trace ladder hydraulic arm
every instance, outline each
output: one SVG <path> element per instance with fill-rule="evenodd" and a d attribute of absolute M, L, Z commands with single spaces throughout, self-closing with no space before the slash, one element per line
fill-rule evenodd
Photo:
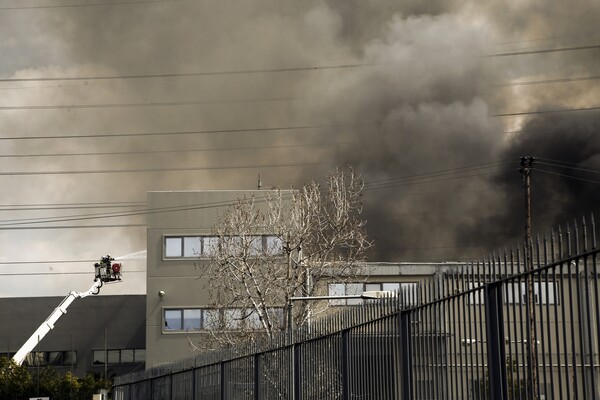
<path fill-rule="evenodd" d="M 59 318 L 63 315 L 67 313 L 67 309 L 75 299 L 98 294 L 104 283 L 121 282 L 121 263 L 112 263 L 114 259 L 109 255 L 102 258 L 100 262 L 95 264 L 95 276 L 94 283 L 88 291 L 82 292 L 70 292 L 30 337 L 12 358 L 17 365 L 21 365 L 27 356 L 37 345 L 54 327 Z"/>
<path fill-rule="evenodd" d="M 76 298 L 83 298 L 98 293 L 99 289 L 102 284 L 102 280 L 97 280 L 88 291 L 82 292 L 73 292 L 69 293 L 48 317 L 29 338 L 13 357 L 14 362 L 18 365 L 21 365 L 27 356 L 54 326 L 58 319 L 67 312 L 67 309 Z"/>

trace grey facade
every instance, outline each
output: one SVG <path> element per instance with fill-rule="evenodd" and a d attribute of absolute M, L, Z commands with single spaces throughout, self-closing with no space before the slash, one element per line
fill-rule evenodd
<path fill-rule="evenodd" d="M 209 306 L 212 302 L 207 293 L 203 288 L 207 281 L 203 278 L 203 266 L 210 261 L 210 257 L 201 257 L 195 252 L 185 253 L 185 249 L 180 257 L 169 257 L 166 251 L 167 240 L 190 237 L 207 237 L 211 235 L 213 226 L 230 205 L 241 197 L 264 197 L 265 191 L 251 190 L 247 191 L 191 191 L 147 192 L 147 209 L 160 211 L 148 214 L 147 223 L 147 288 L 146 321 L 147 368 L 193 356 L 188 340 L 202 341 L 204 336 L 209 341 L 210 334 L 200 331 L 182 329 L 178 331 L 165 329 L 165 312 L 176 312 L 180 310 Z"/>
<path fill-rule="evenodd" d="M 135 371 L 145 369 L 145 295 L 131 295 L 105 296 L 101 295 L 74 300 L 67 313 L 61 317 L 54 328 L 40 342 L 37 347 L 24 362 L 32 368 L 50 365 L 60 373 L 71 371 L 77 376 L 82 377 L 89 372 L 110 378 Z M 0 355 L 11 357 L 58 305 L 62 301 L 63 297 L 32 297 L 28 298 L 0 298 Z"/>
<path fill-rule="evenodd" d="M 198 329 L 185 329 L 185 315 L 181 314 L 180 330 L 173 330 L 168 315 L 208 307 L 213 303 L 204 289 L 207 281 L 204 277 L 204 268 L 211 258 L 191 252 L 186 254 L 185 241 L 186 237 L 192 243 L 195 237 L 210 237 L 214 225 L 230 204 L 240 197 L 264 197 L 265 191 L 185 191 L 149 192 L 147 196 L 148 209 L 161 211 L 149 214 L 147 224 L 147 284 L 146 325 L 147 369 L 194 356 L 190 342 L 199 342 L 211 339 L 211 333 Z M 365 290 L 397 290 L 403 284 L 414 284 L 457 265 L 457 263 L 368 263 L 363 277 L 359 277 L 355 282 L 345 282 L 334 287 L 336 281 L 317 289 L 322 293 L 336 295 L 340 289 L 347 290 L 346 294 L 356 294 Z M 343 302 L 332 306 L 343 306 L 351 302 Z M 175 242 L 175 250 L 168 247 Z M 171 256 L 178 251 L 181 256 Z M 169 255 L 170 250 L 176 252 Z M 181 250 L 176 249 L 181 244 Z"/>

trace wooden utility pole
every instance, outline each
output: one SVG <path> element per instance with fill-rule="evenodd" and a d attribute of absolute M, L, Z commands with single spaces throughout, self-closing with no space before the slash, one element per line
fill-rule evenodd
<path fill-rule="evenodd" d="M 538 400 L 539 396 L 537 388 L 537 354 L 535 346 L 537 345 L 534 312 L 535 314 L 534 287 L 534 278 L 533 274 L 528 274 L 526 279 L 527 285 L 527 319 L 529 327 L 529 336 L 527 341 L 528 357 L 528 366 L 529 384 L 528 393 L 533 400 Z M 531 228 L 531 175 L 535 159 L 534 157 L 521 157 L 521 167 L 520 172 L 523 177 L 523 184 L 525 191 L 525 231 L 526 271 L 534 271 L 533 254 L 533 248 Z"/>

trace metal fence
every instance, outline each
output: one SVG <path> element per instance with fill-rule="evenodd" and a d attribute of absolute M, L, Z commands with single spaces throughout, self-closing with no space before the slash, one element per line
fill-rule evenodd
<path fill-rule="evenodd" d="M 187 361 L 116 378 L 112 398 L 121 400 L 309 399 L 371 400 L 392 399 L 600 399 L 599 353 L 600 343 L 600 312 L 596 229 L 592 219 L 549 235 L 516 249 L 508 250 L 482 261 L 447 270 L 393 298 L 374 301 L 351 307 L 315 322 L 294 333 L 294 343 L 285 343 L 285 336 L 268 345 L 250 347 L 243 353 L 226 352 L 206 354 Z"/>

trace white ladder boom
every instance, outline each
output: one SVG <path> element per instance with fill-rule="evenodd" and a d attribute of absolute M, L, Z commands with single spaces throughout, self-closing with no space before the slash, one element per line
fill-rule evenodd
<path fill-rule="evenodd" d="M 52 328 L 53 330 L 55 324 L 62 315 L 67 313 L 67 309 L 76 298 L 83 298 L 98 293 L 103 283 L 101 279 L 97 279 L 89 290 L 84 292 L 73 292 L 69 293 L 47 318 L 30 337 L 25 343 L 17 352 L 12 359 L 17 365 L 21 365 L 27 356 L 46 335 Z"/>

